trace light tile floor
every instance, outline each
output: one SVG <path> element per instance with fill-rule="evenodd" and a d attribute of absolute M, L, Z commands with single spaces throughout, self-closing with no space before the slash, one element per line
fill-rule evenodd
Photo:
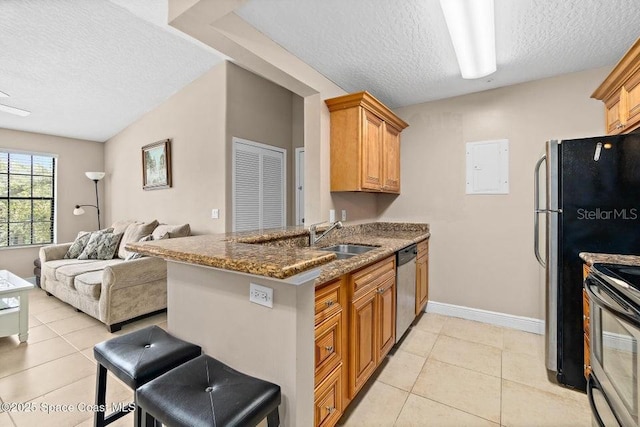
<path fill-rule="evenodd" d="M 548 383 L 543 361 L 544 344 L 542 336 L 460 319 L 425 313 L 398 348 L 394 349 L 341 419 L 342 426 L 591 426 L 590 409 L 585 395 Z M 93 414 L 90 407 L 94 400 L 96 366 L 92 351 L 93 344 L 153 324 L 166 328 L 166 313 L 131 323 L 113 335 L 99 322 L 35 288 L 30 294 L 30 332 L 28 344 L 18 344 L 17 336 L 0 338 L 0 400 L 4 403 L 28 403 L 32 411 L 0 411 L 0 427 L 42 426 L 91 426 Z M 133 392 L 110 374 L 108 386 L 108 402 L 131 402 Z M 113 427 L 133 426 L 132 414 L 114 422 Z"/>
<path fill-rule="evenodd" d="M 166 312 L 125 325 L 121 331 L 112 334 L 107 331 L 105 325 L 53 297 L 48 297 L 41 289 L 34 289 L 29 296 L 30 327 L 28 343 L 20 344 L 16 336 L 0 338 L 0 399 L 2 403 L 23 404 L 20 408 L 14 406 L 12 411 L 0 410 L 0 427 L 44 426 L 93 426 L 93 412 L 91 407 L 94 403 L 95 393 L 96 362 L 93 357 L 93 346 L 98 342 L 142 328 L 151 324 L 157 324 L 166 329 Z M 127 404 L 133 400 L 133 392 L 110 373 L 107 388 L 107 405 L 119 402 Z M 133 415 L 127 415 L 109 426 L 120 427 L 133 426 Z"/>
<path fill-rule="evenodd" d="M 543 336 L 461 319 L 427 313 L 416 323 L 402 342 L 389 355 L 360 394 L 350 405 L 339 423 L 343 426 L 456 426 L 542 426 L 557 427 L 591 426 L 591 411 L 585 394 L 554 385 L 548 381 L 544 364 L 544 343 Z"/>

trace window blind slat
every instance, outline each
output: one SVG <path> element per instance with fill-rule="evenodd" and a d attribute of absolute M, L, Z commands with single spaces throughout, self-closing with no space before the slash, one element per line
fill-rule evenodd
<path fill-rule="evenodd" d="M 0 247 L 53 243 L 54 239 L 55 195 L 55 157 L 8 152 L 0 150 Z"/>

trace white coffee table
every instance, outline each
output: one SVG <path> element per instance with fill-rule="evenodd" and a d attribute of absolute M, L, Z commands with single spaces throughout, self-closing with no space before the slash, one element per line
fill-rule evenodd
<path fill-rule="evenodd" d="M 0 270 L 0 337 L 18 334 L 20 342 L 25 342 L 28 338 L 28 292 L 34 285 L 6 270 Z"/>

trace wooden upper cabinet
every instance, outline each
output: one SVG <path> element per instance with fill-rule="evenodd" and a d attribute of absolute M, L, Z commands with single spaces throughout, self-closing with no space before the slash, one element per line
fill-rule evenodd
<path fill-rule="evenodd" d="M 620 134 L 630 132 L 640 127 L 640 40 L 639 38 L 618 63 L 606 79 L 596 90 L 592 95 L 593 98 L 603 101 L 605 105 L 605 126 L 608 134 Z"/>
<path fill-rule="evenodd" d="M 380 189 L 383 181 L 382 176 L 383 135 L 383 121 L 372 113 L 366 110 L 362 110 L 363 119 L 362 156 L 362 174 L 361 183 L 363 189 L 376 190 Z"/>
<path fill-rule="evenodd" d="M 385 160 L 383 164 L 383 191 L 387 192 L 398 193 L 400 192 L 400 131 L 389 124 L 385 123 L 384 130 L 384 141 L 383 145 L 385 152 L 383 157 Z"/>
<path fill-rule="evenodd" d="M 331 191 L 355 191 L 400 193 L 400 134 L 408 125 L 368 92 L 360 92 L 331 99 L 325 101 L 331 114 Z"/>

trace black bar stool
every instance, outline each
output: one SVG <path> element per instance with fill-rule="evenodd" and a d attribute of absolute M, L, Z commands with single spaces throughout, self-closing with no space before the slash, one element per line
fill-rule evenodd
<path fill-rule="evenodd" d="M 98 408 L 106 408 L 106 386 L 108 370 L 134 390 L 153 379 L 201 354 L 201 347 L 184 341 L 172 336 L 161 328 L 155 325 L 134 332 L 111 339 L 98 344 L 94 348 L 94 357 L 98 363 L 96 393 L 96 404 Z M 115 421 L 128 413 L 125 406 L 123 410 L 106 415 L 106 411 L 96 411 L 94 417 L 94 426 L 103 427 Z M 140 425 L 140 414 L 139 407 L 136 403 L 135 426 Z"/>
<path fill-rule="evenodd" d="M 281 401 L 281 391 L 278 385 L 243 374 L 207 355 L 202 355 L 166 373 L 138 388 L 136 392 L 136 399 L 141 411 L 145 426 L 152 427 L 158 422 L 171 427 L 255 426 L 266 417 L 269 427 L 276 427 L 280 425 L 278 408 Z"/>

